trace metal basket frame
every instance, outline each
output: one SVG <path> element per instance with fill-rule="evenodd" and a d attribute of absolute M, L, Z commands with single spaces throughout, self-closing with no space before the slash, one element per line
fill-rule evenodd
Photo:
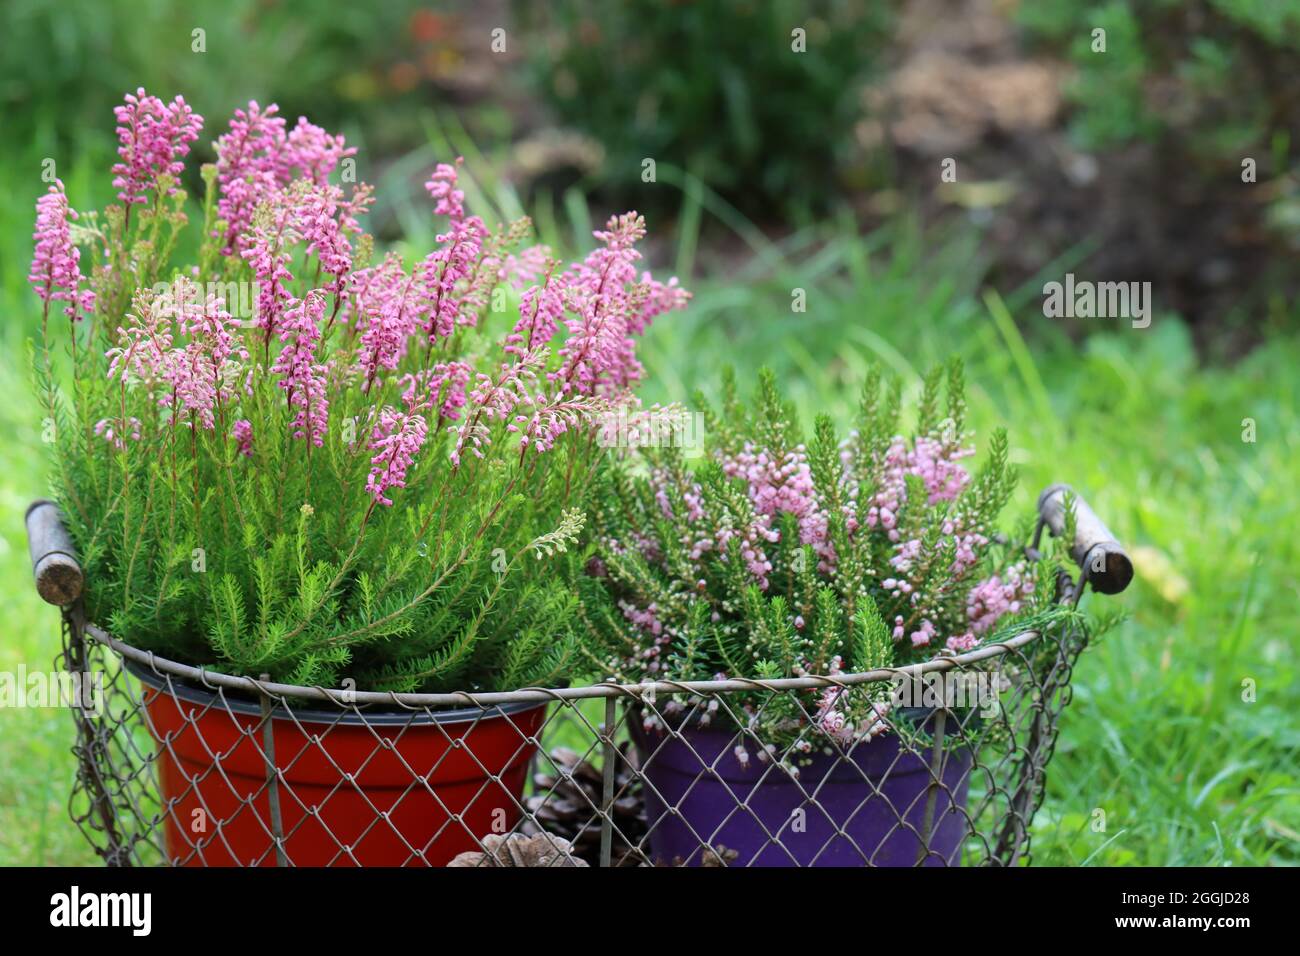
<path fill-rule="evenodd" d="M 397 802 L 413 793 L 437 803 L 447 818 L 431 841 L 418 847 L 399 832 L 408 864 L 429 863 L 426 852 L 448 828 L 462 828 L 477 849 L 457 865 L 726 865 L 736 854 L 718 835 L 743 831 L 759 837 L 763 850 L 747 864 L 815 865 L 847 852 L 858 865 L 876 865 L 883 855 L 916 845 L 914 864 L 1022 865 L 1030 861 L 1031 823 L 1044 797 L 1046 769 L 1055 747 L 1061 714 L 1071 699 L 1070 677 L 1087 635 L 1071 627 L 1054 634 L 1028 630 L 1006 640 L 916 664 L 849 675 L 626 684 L 603 682 L 587 686 L 485 693 L 399 694 L 295 686 L 220 673 L 171 661 L 124 643 L 85 619 L 79 596 L 62 605 L 63 642 L 56 666 L 70 673 L 103 675 L 99 712 L 73 707 L 77 772 L 69 806 L 71 818 L 107 865 L 204 864 L 218 850 L 235 853 L 221 842 L 232 818 L 216 818 L 213 835 L 189 839 L 183 853 L 169 852 L 163 832 L 174 804 L 161 796 L 157 766 L 173 740 L 152 726 L 140 674 L 154 687 L 248 719 L 243 733 L 265 766 L 265 780 L 234 813 L 249 813 L 265 834 L 266 850 L 246 864 L 298 866 L 290 849 L 298 828 L 319 816 L 320 806 L 301 803 L 287 774 L 303 754 L 276 753 L 272 722 L 290 720 L 339 773 L 336 791 L 352 787 L 352 778 L 319 741 L 338 725 L 362 725 L 374 738 L 375 753 L 397 750 L 379 728 L 438 727 L 451 749 L 465 753 L 484 770 L 485 786 L 500 800 L 500 773 L 485 765 L 446 728 L 498 717 L 514 728 L 532 780 L 519 797 L 509 793 L 508 826 L 490 833 L 472 831 L 428 782 L 434 768 L 408 766 L 412 781 Z M 808 691 L 845 695 L 876 692 L 884 682 L 914 681 L 949 674 L 994 675 L 1006 685 L 994 714 L 943 704 L 924 711 L 919 722 L 888 717 L 888 735 L 898 738 L 898 754 L 883 775 L 872 777 L 859 764 L 875 740 L 829 744 L 832 768 L 860 774 L 862 801 L 850 814 L 834 818 L 822 805 L 829 776 L 803 783 L 790 761 L 803 752 L 791 749 L 770 757 L 752 731 L 753 719 L 778 698 L 794 702 L 809 725 Z M 1062 573 L 1057 583 L 1058 600 L 1076 604 L 1088 580 L 1100 591 L 1122 591 L 1132 573 L 1122 550 L 1083 502 L 1076 501 L 1078 580 Z M 755 799 L 762 786 L 795 787 L 801 805 L 829 820 L 825 845 L 798 844 L 786 823 L 764 816 Z M 733 791 L 723 767 L 730 753 L 702 756 L 685 728 L 702 723 L 732 731 L 736 752 L 754 750 L 753 788 Z M 698 774 L 676 798 L 661 793 L 654 762 L 669 743 L 700 760 Z M 720 784 L 735 804 L 701 833 L 682 810 L 691 795 Z M 359 837 L 332 840 L 330 864 L 363 864 L 356 848 L 375 827 L 394 829 L 387 810 L 370 804 L 374 816 Z M 901 809 L 885 791 L 889 773 L 906 760 L 913 769 L 923 761 L 924 784 Z M 1044 526 L 1059 534 L 1064 528 L 1065 486 L 1045 490 L 1032 553 Z M 655 830 L 687 833 L 697 855 L 667 859 L 653 851 Z M 859 846 L 850 823 L 867 809 L 883 818 L 888 832 L 875 846 Z M 40 565 L 59 555 L 76 560 L 66 540 L 51 543 L 32 533 L 32 555 L 43 595 Z M 518 723 L 520 712 L 546 706 L 540 730 L 532 732 Z M 956 850 L 937 846 L 940 826 L 960 835 Z M 218 751 L 203 775 L 214 774 L 229 785 Z M 641 819 L 627 816 L 634 797 L 645 807 L 659 806 Z M 559 808 L 565 809 L 564 833 L 553 832 Z M 657 744 L 645 736 L 647 721 L 658 728 Z"/>

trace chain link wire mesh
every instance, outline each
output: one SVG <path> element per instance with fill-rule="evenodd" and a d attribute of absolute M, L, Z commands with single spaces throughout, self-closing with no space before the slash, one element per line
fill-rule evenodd
<path fill-rule="evenodd" d="M 897 670 L 834 677 L 620 685 L 475 695 L 383 695 L 289 687 L 195 670 L 131 648 L 83 620 L 76 605 L 64 611 L 61 669 L 103 680 L 95 709 L 74 709 L 78 771 L 69 808 L 74 821 L 107 865 L 805 866 L 1020 865 L 1029 861 L 1031 822 L 1039 804 L 1083 634 L 1027 632 L 995 645 Z M 873 736 L 834 736 L 818 730 L 819 705 L 856 695 L 890 701 Z"/>

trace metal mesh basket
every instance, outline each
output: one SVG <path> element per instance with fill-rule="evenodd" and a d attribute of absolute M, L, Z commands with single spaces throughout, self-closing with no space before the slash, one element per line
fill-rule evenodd
<path fill-rule="evenodd" d="M 107 865 L 371 865 L 600 866 L 1017 865 L 1029 862 L 1030 832 L 1084 636 L 1077 631 L 1026 632 L 1000 643 L 902 668 L 831 677 L 593 686 L 476 694 L 389 694 L 307 688 L 214 673 L 162 659 L 121 642 L 83 619 L 78 568 L 54 508 L 36 505 L 27 516 L 39 591 L 63 609 L 62 671 L 96 677 L 94 702 L 74 709 L 78 771 L 70 803 L 71 817 Z M 1084 503 L 1075 501 L 1077 582 L 1062 574 L 1057 597 L 1076 602 L 1088 580 L 1100 592 L 1121 591 L 1133 574 L 1127 557 Z M 787 735 L 779 748 L 759 734 L 775 714 L 808 729 L 818 704 L 850 694 L 884 701 L 886 688 L 892 701 L 872 736 L 850 734 L 844 741 L 807 729 Z M 1062 532 L 1065 486 L 1052 486 L 1040 499 L 1040 524 Z"/>

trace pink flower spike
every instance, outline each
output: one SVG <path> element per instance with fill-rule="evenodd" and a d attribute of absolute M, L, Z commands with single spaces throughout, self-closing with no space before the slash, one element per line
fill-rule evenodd
<path fill-rule="evenodd" d="M 521 355 L 533 348 L 546 345 L 550 342 L 564 313 L 564 305 L 559 289 L 559 282 L 551 275 L 556 263 L 549 262 L 543 284 L 530 287 L 523 292 L 519 307 L 520 318 L 504 342 L 503 350 L 509 354 Z"/>
<path fill-rule="evenodd" d="M 287 201 L 278 201 L 265 208 L 259 216 L 259 223 L 240 237 L 243 247 L 242 256 L 253 269 L 257 290 L 255 326 L 266 331 L 265 340 L 269 343 L 271 337 L 281 331 L 284 316 L 294 297 L 288 289 L 294 278 L 287 267 L 291 257 L 288 247 L 298 240 L 293 220 L 293 212 Z"/>
<path fill-rule="evenodd" d="M 287 170 L 297 169 L 301 175 L 319 186 L 327 184 L 329 176 L 342 160 L 356 155 L 358 149 L 345 146 L 345 138 L 341 135 L 331 135 L 323 129 L 309 122 L 306 117 L 300 116 L 297 125 L 288 133 L 282 161 Z"/>
<path fill-rule="evenodd" d="M 377 503 L 392 507 L 393 501 L 385 495 L 390 488 L 406 488 L 406 475 L 427 435 L 428 424 L 421 412 L 402 413 L 389 406 L 385 406 L 373 431 L 369 447 L 378 453 L 371 458 L 372 468 L 367 480 L 367 490 Z"/>
<path fill-rule="evenodd" d="M 95 297 L 93 292 L 79 290 L 82 278 L 79 267 L 80 251 L 72 242 L 70 222 L 77 218 L 77 213 L 69 207 L 62 182 L 57 180 L 36 203 L 37 216 L 34 234 L 34 255 L 27 279 L 47 307 L 51 302 L 60 301 L 68 303 L 64 311 L 72 319 L 78 318 L 78 312 L 90 312 L 94 310 Z"/>
<path fill-rule="evenodd" d="M 559 437 L 567 432 L 578 430 L 581 426 L 591 424 L 599 413 L 607 409 L 603 402 L 580 396 L 566 399 L 558 396 L 552 400 L 543 399 L 537 403 L 532 416 L 519 415 L 508 430 L 522 432 L 520 443 L 521 451 L 531 446 L 539 453 L 548 451 Z"/>
<path fill-rule="evenodd" d="M 250 241 L 249 232 L 254 213 L 262 202 L 273 196 L 287 178 L 284 155 L 286 140 L 283 118 L 277 116 L 278 108 L 274 103 L 264 110 L 253 100 L 246 110 L 236 110 L 227 131 L 216 142 L 219 190 L 218 217 L 227 224 L 223 251 L 227 254 L 245 251 Z"/>
<path fill-rule="evenodd" d="M 605 230 L 592 234 L 604 244 L 563 275 L 565 307 L 577 317 L 565 321 L 570 335 L 559 352 L 563 359 L 559 369 L 549 376 L 563 393 L 617 395 L 627 390 L 641 378 L 643 370 L 635 355 L 636 340 L 654 317 L 665 309 L 682 307 L 689 297 L 672 283 L 666 286 L 654 282 L 646 273 L 639 282 L 635 263 L 642 257 L 634 246 L 645 234 L 645 220 L 633 211 L 610 219 Z"/>
<path fill-rule="evenodd" d="M 458 157 L 455 165 L 443 163 L 438 164 L 429 181 L 425 183 L 425 187 L 435 201 L 435 215 L 443 215 L 449 217 L 453 224 L 465 218 L 464 200 L 465 196 L 463 191 L 457 188 L 459 168 L 463 163 L 463 157 Z"/>
<path fill-rule="evenodd" d="M 326 393 L 325 366 L 317 361 L 315 351 L 321 335 L 320 325 L 325 305 L 325 293 L 318 289 L 310 292 L 285 313 L 285 325 L 279 338 L 289 344 L 281 351 L 273 368 L 282 378 L 279 384 L 288 394 L 290 404 L 299 409 L 293 420 L 294 437 L 308 440 L 318 447 L 323 445 L 328 423 L 328 399 Z"/>
<path fill-rule="evenodd" d="M 381 370 L 393 371 L 406 353 L 409 338 L 416 330 L 415 277 L 405 272 L 401 258 L 395 253 L 389 253 L 379 265 L 353 273 L 349 279 L 347 313 L 360 331 L 360 348 L 357 355 L 357 367 L 363 383 L 363 391 L 369 392 Z"/>
<path fill-rule="evenodd" d="M 246 457 L 252 457 L 253 432 L 251 422 L 244 418 L 235 422 L 232 429 L 232 438 L 236 441 L 238 453 Z"/>
<path fill-rule="evenodd" d="M 342 192 L 338 187 L 327 184 L 298 190 L 301 184 L 296 184 L 290 194 L 298 231 L 307 245 L 307 252 L 316 254 L 323 271 L 339 280 L 352 269 L 352 252 L 350 243 L 340 221 Z"/>
<path fill-rule="evenodd" d="M 165 173 L 178 179 L 183 171 L 183 158 L 189 153 L 190 143 L 197 139 L 204 120 L 178 95 L 169 106 L 140 88 L 133 94 L 126 94 L 125 104 L 115 108 L 121 161 L 113 166 L 113 185 L 118 188 L 118 198 L 129 205 L 146 203 L 150 192 L 156 188 L 159 176 Z M 174 185 L 168 193 L 173 194 L 178 191 Z"/>
<path fill-rule="evenodd" d="M 467 402 L 466 390 L 472 373 L 472 367 L 464 362 L 437 363 L 433 369 L 403 376 L 406 386 L 402 399 L 409 412 L 425 406 L 435 408 L 439 417 L 448 421 L 459 420 L 460 410 Z"/>
<path fill-rule="evenodd" d="M 238 322 L 227 311 L 223 300 L 214 294 L 204 297 L 200 288 L 193 280 L 181 277 L 158 298 L 152 309 L 160 319 L 171 318 L 188 341 L 185 346 L 165 354 L 157 374 L 171 388 L 163 403 L 172 406 L 174 416 L 185 416 L 206 430 L 215 429 L 215 410 L 219 402 L 228 403 L 233 400 L 240 377 L 241 361 L 248 358 L 238 334 Z"/>
<path fill-rule="evenodd" d="M 139 419 L 132 416 L 128 418 L 124 427 L 120 419 L 103 419 L 97 422 L 94 427 L 94 433 L 104 438 L 114 450 L 124 450 L 126 446 L 126 439 L 140 441 L 142 424 Z"/>

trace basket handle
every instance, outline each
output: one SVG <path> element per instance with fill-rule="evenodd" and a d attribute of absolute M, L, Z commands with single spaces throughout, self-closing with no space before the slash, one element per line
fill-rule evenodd
<path fill-rule="evenodd" d="M 82 595 L 84 576 L 72 542 L 64 525 L 58 506 L 53 501 L 39 500 L 32 503 L 27 510 L 25 518 L 30 554 L 37 591 L 46 602 L 63 607 L 73 603 Z"/>
<path fill-rule="evenodd" d="M 1082 497 L 1075 493 L 1074 500 L 1076 535 L 1069 552 L 1097 593 L 1116 594 L 1126 589 L 1134 574 L 1132 562 L 1115 537 Z M 1066 494 L 1073 491 L 1068 484 L 1057 483 L 1046 488 L 1039 497 L 1038 508 L 1041 524 L 1049 528 L 1055 538 L 1064 534 L 1066 521 L 1065 504 Z"/>

